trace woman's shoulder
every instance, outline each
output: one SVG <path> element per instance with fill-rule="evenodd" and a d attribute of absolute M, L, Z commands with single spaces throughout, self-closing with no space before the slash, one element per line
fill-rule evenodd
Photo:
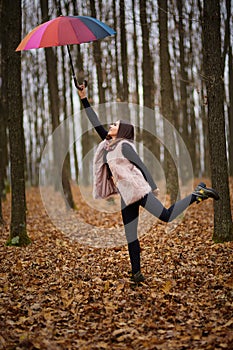
<path fill-rule="evenodd" d="M 123 140 L 121 146 L 121 150 L 123 155 L 127 158 L 131 158 L 136 156 L 137 154 L 137 150 L 135 145 L 133 141 Z"/>
<path fill-rule="evenodd" d="M 133 140 L 125 139 L 124 138 L 119 140 L 119 144 L 124 145 L 134 146 L 134 141 Z"/>
<path fill-rule="evenodd" d="M 129 149 L 131 149 L 135 150 L 136 148 L 134 142 L 130 140 L 124 139 L 122 139 L 121 144 L 122 148 Z"/>

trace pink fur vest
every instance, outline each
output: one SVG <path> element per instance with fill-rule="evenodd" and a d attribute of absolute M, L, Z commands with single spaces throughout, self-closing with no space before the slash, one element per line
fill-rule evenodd
<path fill-rule="evenodd" d="M 145 179 L 139 169 L 122 155 L 122 143 L 128 142 L 136 151 L 135 146 L 130 142 L 124 139 L 114 143 L 114 141 L 110 143 L 109 141 L 105 140 L 100 143 L 95 154 L 93 167 L 94 177 L 93 192 L 94 198 L 106 198 L 113 194 L 120 193 L 126 205 L 132 204 L 142 198 L 151 191 L 151 187 Z M 103 158 L 105 150 L 108 150 L 107 155 L 107 162 L 112 173 L 112 178 L 108 178 L 108 173 L 106 165 Z"/>

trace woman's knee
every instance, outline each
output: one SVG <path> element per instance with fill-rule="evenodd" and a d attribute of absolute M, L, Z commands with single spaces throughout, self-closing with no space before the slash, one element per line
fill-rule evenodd
<path fill-rule="evenodd" d="M 168 221 L 169 223 L 169 221 L 171 214 L 169 210 L 165 208 L 164 208 L 160 216 L 159 217 L 160 220 L 167 223 Z"/>

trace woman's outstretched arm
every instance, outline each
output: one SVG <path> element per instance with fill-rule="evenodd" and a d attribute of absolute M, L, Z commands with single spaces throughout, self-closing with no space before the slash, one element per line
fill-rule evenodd
<path fill-rule="evenodd" d="M 91 107 L 87 98 L 86 89 L 84 85 L 80 85 L 80 88 L 82 88 L 82 90 L 78 90 L 79 95 L 81 99 L 82 104 L 85 109 L 86 115 L 87 113 L 88 118 L 97 132 L 103 141 L 105 139 L 108 133 L 108 131 L 104 128 L 99 119 L 97 115 Z"/>

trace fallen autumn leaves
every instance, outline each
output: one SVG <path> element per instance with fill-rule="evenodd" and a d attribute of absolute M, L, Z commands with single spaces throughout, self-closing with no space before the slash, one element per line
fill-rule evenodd
<path fill-rule="evenodd" d="M 213 228 L 213 213 L 211 201 L 192 206 L 187 212 L 182 222 L 175 230 L 165 233 L 165 225 L 157 221 L 150 231 L 141 239 L 142 255 L 142 269 L 148 280 L 142 287 L 136 287 L 131 284 L 128 276 L 129 264 L 128 255 L 126 246 L 101 249 L 93 248 L 71 241 L 54 227 L 47 216 L 40 201 L 39 191 L 35 188 L 27 192 L 28 208 L 28 233 L 33 242 L 30 246 L 24 248 L 4 247 L 8 234 L 8 226 L 2 229 L 0 240 L 1 261 L 0 270 L 0 349 L 46 349 L 50 350 L 95 349 L 198 349 L 233 349 L 233 286 L 232 261 L 233 243 L 215 244 L 211 240 Z M 80 210 L 82 214 L 100 220 L 84 203 Z M 108 225 L 112 218 L 114 223 L 121 215 L 114 213 L 102 218 Z M 9 200 L 4 205 L 4 214 L 9 224 Z"/>

